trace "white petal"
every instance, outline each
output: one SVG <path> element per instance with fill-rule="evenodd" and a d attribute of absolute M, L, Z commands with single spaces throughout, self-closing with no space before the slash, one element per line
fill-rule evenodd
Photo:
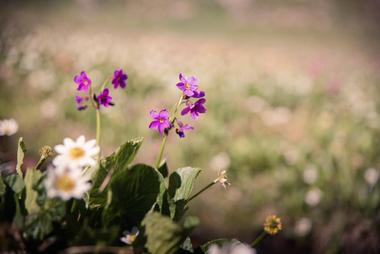
<path fill-rule="evenodd" d="M 73 140 L 69 138 L 65 138 L 63 142 L 64 142 L 64 145 L 68 147 L 72 147 L 74 144 L 75 146 L 75 144 Z"/>
<path fill-rule="evenodd" d="M 76 143 L 79 145 L 84 145 L 85 141 L 85 138 L 82 134 L 81 136 L 77 138 Z"/>
<path fill-rule="evenodd" d="M 62 154 L 66 152 L 66 147 L 65 146 L 60 144 L 61 145 L 56 145 L 54 148 L 54 150 L 58 153 Z"/>

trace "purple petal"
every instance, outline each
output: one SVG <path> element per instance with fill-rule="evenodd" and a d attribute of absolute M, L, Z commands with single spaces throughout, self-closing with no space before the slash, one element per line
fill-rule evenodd
<path fill-rule="evenodd" d="M 154 127 L 154 129 L 158 128 L 159 124 L 159 122 L 157 121 L 152 121 L 149 126 L 149 128 L 153 129 Z"/>
<path fill-rule="evenodd" d="M 158 111 L 152 110 L 150 112 L 150 116 L 153 118 L 158 118 L 159 116 L 160 115 L 156 112 Z"/>
<path fill-rule="evenodd" d="M 204 104 L 206 101 L 206 99 L 204 98 L 202 98 L 200 99 L 194 103 L 199 105 L 201 104 Z"/>
<path fill-rule="evenodd" d="M 169 116 L 169 114 L 167 110 L 165 109 L 164 109 L 160 111 L 159 116 L 159 117 L 167 119 Z"/>
<path fill-rule="evenodd" d="M 181 112 L 181 115 L 185 115 L 190 111 L 190 107 L 189 106 L 185 107 Z"/>

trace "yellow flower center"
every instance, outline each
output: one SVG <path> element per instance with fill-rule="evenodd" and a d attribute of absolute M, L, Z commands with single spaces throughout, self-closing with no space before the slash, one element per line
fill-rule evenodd
<path fill-rule="evenodd" d="M 190 84 L 186 82 L 185 84 L 185 88 L 188 89 L 190 89 Z"/>
<path fill-rule="evenodd" d="M 128 242 L 132 243 L 131 244 L 136 240 L 137 236 L 138 235 L 128 235 Z"/>
<path fill-rule="evenodd" d="M 69 152 L 70 157 L 73 159 L 77 159 L 83 157 L 83 156 L 85 153 L 85 152 L 82 148 L 76 147 L 72 148 L 71 148 Z"/>
<path fill-rule="evenodd" d="M 159 121 L 161 124 L 164 122 L 164 119 L 160 118 Z"/>
<path fill-rule="evenodd" d="M 58 176 L 55 181 L 54 185 L 57 190 L 62 190 L 60 191 L 68 192 L 73 190 L 75 186 L 75 184 L 74 180 L 67 175 L 61 175 L 63 176 Z"/>

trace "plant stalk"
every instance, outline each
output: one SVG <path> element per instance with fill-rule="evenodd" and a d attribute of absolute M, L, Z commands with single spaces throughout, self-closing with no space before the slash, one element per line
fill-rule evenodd
<path fill-rule="evenodd" d="M 213 186 L 216 182 L 214 181 L 210 183 L 195 194 L 188 199 L 188 203 L 189 202 L 193 199 L 195 198 L 208 189 Z"/>
<path fill-rule="evenodd" d="M 163 153 L 165 149 L 168 134 L 166 133 L 165 133 L 163 138 L 161 144 L 158 155 L 156 161 L 156 168 L 158 168 L 159 167 L 162 160 Z M 182 102 L 183 98 L 183 95 L 181 95 L 178 102 L 177 103 L 174 108 L 172 115 L 169 120 L 171 124 L 173 122 L 176 117 L 177 112 L 179 107 Z"/>
<path fill-rule="evenodd" d="M 258 237 L 253 241 L 251 245 L 253 248 L 257 247 L 257 246 L 267 235 L 268 234 L 264 231 L 262 231 Z"/>

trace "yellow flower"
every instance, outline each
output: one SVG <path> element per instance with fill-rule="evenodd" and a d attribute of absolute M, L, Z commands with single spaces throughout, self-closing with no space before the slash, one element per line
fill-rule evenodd
<path fill-rule="evenodd" d="M 281 219 L 275 215 L 269 215 L 271 216 L 267 216 L 264 223 L 264 231 L 269 234 L 271 235 L 275 235 L 276 234 L 281 230 L 282 230 L 282 226 Z"/>

